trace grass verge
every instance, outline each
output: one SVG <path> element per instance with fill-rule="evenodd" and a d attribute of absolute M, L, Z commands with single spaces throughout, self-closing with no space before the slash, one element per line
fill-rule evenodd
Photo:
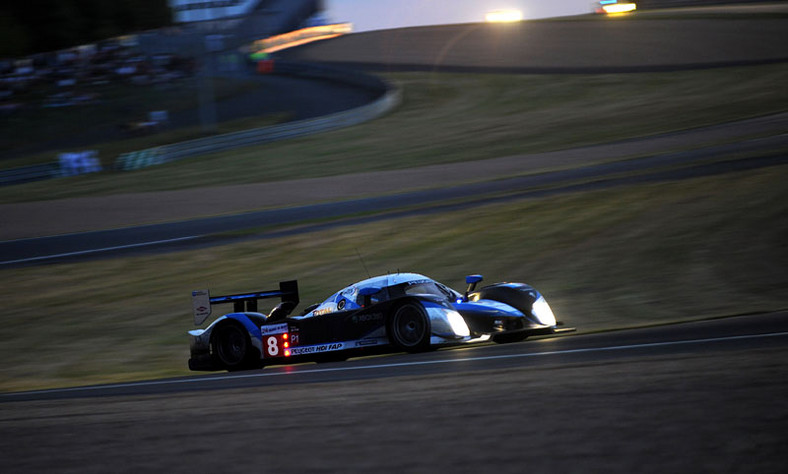
<path fill-rule="evenodd" d="M 194 251 L 38 267 L 0 270 L 4 283 L 0 295 L 5 304 L 0 321 L 7 337 L 0 354 L 5 363 L 0 390 L 16 390 L 187 374 L 188 342 L 185 331 L 190 328 L 189 291 L 208 287 L 217 293 L 264 289 L 282 279 L 299 278 L 303 305 L 318 301 L 341 286 L 365 276 L 355 250 L 359 250 L 372 274 L 400 270 L 419 271 L 459 288 L 466 273 L 485 273 L 488 282 L 507 280 L 531 282 L 545 294 L 559 318 L 584 331 L 788 308 L 786 264 L 788 257 L 788 190 L 784 185 L 788 167 L 778 166 L 744 173 L 511 202 L 434 215 L 417 216 L 321 231 L 313 234 L 252 241 Z"/>

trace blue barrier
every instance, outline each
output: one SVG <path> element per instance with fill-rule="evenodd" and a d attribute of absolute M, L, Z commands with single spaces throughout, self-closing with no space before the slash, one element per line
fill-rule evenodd
<path fill-rule="evenodd" d="M 162 163 L 162 155 L 159 147 L 155 148 L 121 154 L 116 160 L 114 169 L 124 171 L 135 170 L 144 168 Z"/>
<path fill-rule="evenodd" d="M 31 166 L 0 170 L 0 186 L 12 185 L 41 180 L 48 179 L 60 176 L 60 167 L 59 163 L 46 163 L 48 164 L 35 165 Z"/>

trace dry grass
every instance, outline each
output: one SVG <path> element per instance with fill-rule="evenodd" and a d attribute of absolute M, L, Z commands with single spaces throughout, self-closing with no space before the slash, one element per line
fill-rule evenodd
<path fill-rule="evenodd" d="M 358 249 L 371 273 L 404 270 L 421 272 L 459 288 L 466 273 L 484 273 L 489 281 L 509 280 L 530 282 L 544 293 L 560 318 L 584 331 L 787 308 L 785 264 L 788 260 L 788 191 L 784 185 L 788 168 L 780 166 L 740 174 L 507 203 L 430 216 L 418 216 L 322 231 L 314 234 L 248 242 L 193 251 L 0 271 L 4 282 L 0 295 L 5 304 L 0 321 L 8 337 L 0 352 L 6 365 L 0 384 L 6 390 L 124 380 L 185 374 L 188 355 L 189 297 L 191 289 L 211 288 L 216 294 L 269 288 L 282 279 L 299 278 L 303 306 L 318 301 L 338 288 L 365 275 L 356 253 Z"/>

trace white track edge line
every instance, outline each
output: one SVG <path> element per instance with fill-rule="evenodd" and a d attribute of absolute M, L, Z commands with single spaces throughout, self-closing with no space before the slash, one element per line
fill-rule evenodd
<path fill-rule="evenodd" d="M 157 245 L 195 239 L 199 236 L 189 236 L 170 239 L 132 244 L 94 249 L 56 254 L 6 261 L 0 262 L 0 265 L 5 265 L 45 260 L 66 257 L 96 253 L 118 250 Z"/>
<path fill-rule="evenodd" d="M 490 360 L 523 358 L 567 354 L 612 351 L 678 345 L 684 345 L 726 341 L 788 336 L 788 332 L 719 337 L 715 338 L 685 340 L 614 346 L 564 350 L 519 354 L 511 354 L 492 356 L 470 357 L 454 359 L 444 359 L 429 361 L 419 361 L 388 364 L 379 364 L 360 366 L 299 370 L 295 372 L 266 372 L 208 377 L 197 377 L 184 379 L 135 382 L 79 387 L 75 387 L 24 392 L 17 392 L 0 394 L 0 398 L 8 398 L 16 396 L 25 396 L 111 389 L 166 385 L 188 384 L 202 382 L 283 376 L 303 374 L 336 372 L 385 368 L 427 365 Z"/>

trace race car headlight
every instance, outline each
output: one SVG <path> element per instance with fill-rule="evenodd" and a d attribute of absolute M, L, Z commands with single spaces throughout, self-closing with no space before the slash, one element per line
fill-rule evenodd
<path fill-rule="evenodd" d="M 450 309 L 447 313 L 447 318 L 450 325 L 454 334 L 461 337 L 465 337 L 471 335 L 468 327 L 461 315 L 456 311 Z"/>
<path fill-rule="evenodd" d="M 545 297 L 540 296 L 532 305 L 532 313 L 539 323 L 548 326 L 555 326 L 556 322 L 555 317 L 549 305 L 544 298 Z"/>

